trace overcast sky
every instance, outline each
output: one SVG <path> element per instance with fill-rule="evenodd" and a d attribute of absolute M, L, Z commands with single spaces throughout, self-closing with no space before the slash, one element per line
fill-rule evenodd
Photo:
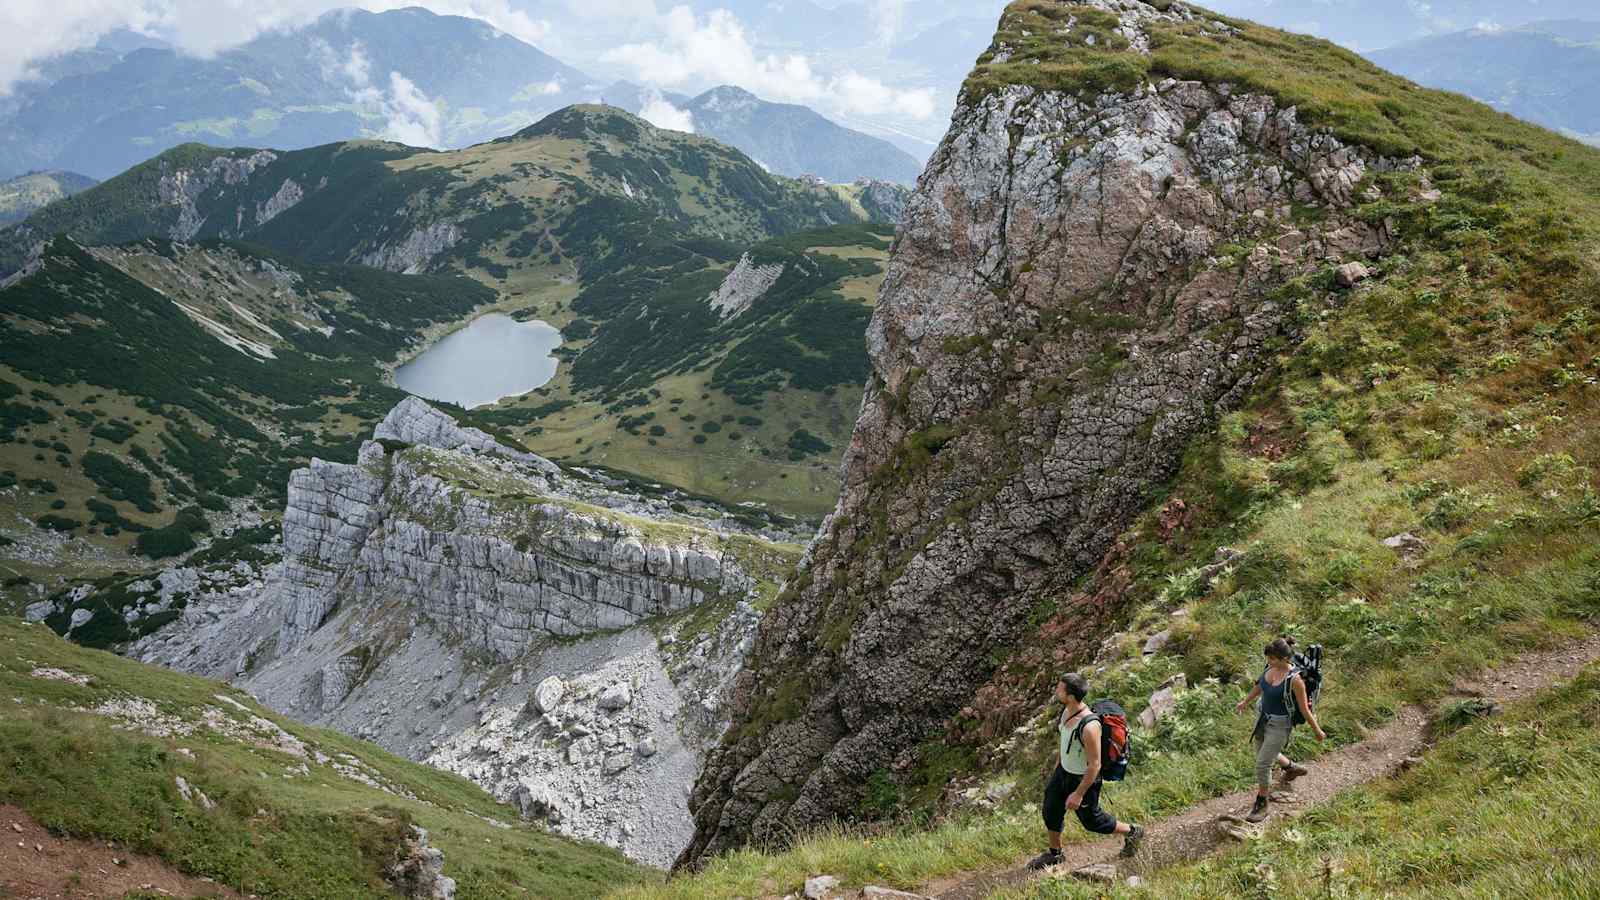
<path fill-rule="evenodd" d="M 889 52 L 842 51 L 828 38 L 806 34 L 804 24 L 786 34 L 765 33 L 750 22 L 778 0 L 0 0 L 0 29 L 11 38 L 0 49 L 0 93 L 11 89 L 39 59 L 89 45 L 114 28 L 130 28 L 164 38 L 185 52 L 205 56 L 238 45 L 266 30 L 300 25 L 331 9 L 353 6 L 376 10 L 419 5 L 434 11 L 476 17 L 602 78 L 626 77 L 664 89 L 690 91 L 721 83 L 733 83 L 770 99 L 806 103 L 842 119 L 861 118 L 898 124 L 927 136 L 942 133 L 953 86 L 965 74 L 984 39 L 939 65 L 949 70 L 935 72 L 893 61 Z M 1600 0 L 1211 0 L 1211 8 L 1325 36 L 1364 51 L 1438 31 L 1479 25 L 1500 26 L 1559 16 L 1600 17 Z M 1005 0 L 869 0 L 871 40 L 886 48 L 952 16 L 995 19 Z M 767 32 L 789 29 L 784 16 L 764 16 Z M 845 0 L 818 0 L 830 8 Z"/>

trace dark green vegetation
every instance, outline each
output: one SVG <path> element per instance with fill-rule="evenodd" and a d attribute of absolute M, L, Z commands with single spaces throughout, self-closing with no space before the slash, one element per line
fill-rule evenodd
<path fill-rule="evenodd" d="M 818 391 L 866 382 L 867 360 L 863 338 L 870 308 L 840 295 L 837 288 L 845 279 L 878 275 L 879 266 L 867 259 L 848 259 L 810 251 L 826 247 L 858 245 L 885 248 L 893 230 L 875 225 L 794 234 L 742 250 L 753 267 L 782 266 L 783 274 L 748 310 L 736 316 L 721 314 L 708 302 L 742 252 L 730 245 L 703 241 L 659 245 L 653 252 L 630 254 L 629 265 L 593 278 L 572 302 L 572 311 L 600 324 L 571 366 L 574 391 L 612 403 L 632 392 L 650 387 L 663 376 L 712 368 L 711 386 L 746 405 L 759 406 L 765 393 L 788 389 Z"/>
<path fill-rule="evenodd" d="M 293 423 L 318 421 L 349 397 L 354 414 L 370 423 L 403 395 L 382 385 L 374 361 L 397 353 L 408 335 L 433 321 L 457 318 L 494 295 L 463 278 L 402 276 L 347 265 L 299 268 L 306 289 L 329 299 L 318 314 L 333 329 L 327 336 L 279 321 L 277 331 L 287 338 L 276 359 L 265 360 L 224 345 L 164 295 L 64 238 L 51 243 L 40 269 L 3 292 L 8 318 L 0 327 L 0 354 L 9 370 L 36 382 L 56 386 L 88 385 L 134 398 L 141 414 L 166 420 L 166 428 L 146 436 L 160 440 L 154 457 L 143 443 L 115 454 L 93 449 L 81 455 L 81 467 L 107 501 L 128 503 L 144 514 L 159 512 L 152 480 L 160 480 L 169 496 L 186 497 L 215 492 L 234 497 L 281 498 L 289 470 L 313 456 L 353 459 L 354 446 L 342 437 L 332 444 Z M 83 431 L 92 436 L 126 437 L 134 426 L 114 420 Z M 285 443 L 261 426 L 286 420 L 289 440 Z M 153 243 L 139 252 L 159 255 L 176 253 L 169 245 Z M 280 257 L 273 264 L 289 272 L 292 265 Z M 44 328 L 47 323 L 66 323 L 66 327 Z M 227 255 L 251 263 L 251 256 Z"/>
<path fill-rule="evenodd" d="M 116 841 L 138 852 L 153 854 L 179 870 L 266 898 L 341 898 L 390 895 L 383 874 L 412 823 L 428 829 L 431 843 L 445 853 L 445 873 L 458 881 L 461 897 L 590 898 L 648 876 L 608 848 L 571 841 L 526 825 L 468 781 L 400 759 L 341 734 L 298 725 L 258 706 L 245 694 L 214 682 L 173 673 L 67 643 L 43 628 L 0 617 L 0 688 L 8 699 L 0 731 L 0 802 L 16 805 L 57 834 Z M 359 770 L 394 792 L 363 784 L 314 759 L 318 752 Z M 216 803 L 208 810 L 182 798 L 174 780 L 181 777 Z M 46 666 L 90 679 L 87 685 L 32 676 Z M 119 706 L 129 711 L 121 720 L 85 710 Z M 254 717 L 271 721 L 282 733 L 249 724 Z M 497 828 L 484 818 L 513 825 Z"/>
<path fill-rule="evenodd" d="M 893 232 L 885 226 L 849 225 L 797 232 L 750 245 L 697 237 L 665 242 L 643 236 L 637 250 L 597 266 L 569 306 L 578 328 L 567 328 L 569 366 L 561 366 L 554 381 L 528 397 L 474 414 L 479 419 L 503 423 L 532 450 L 575 463 L 602 462 L 734 502 L 764 500 L 785 513 L 816 516 L 833 504 L 835 448 L 846 443 L 869 369 L 864 336 Z M 719 312 L 710 301 L 736 266 L 755 272 L 783 267 L 771 285 L 741 311 Z"/>
<path fill-rule="evenodd" d="M 770 175 L 738 151 L 698 136 L 659 130 L 611 107 L 578 106 L 562 110 L 508 138 L 451 153 L 432 153 L 398 145 L 357 141 L 280 153 L 182 144 L 90 190 L 42 210 L 11 231 L 0 233 L 0 273 L 19 267 L 29 243 L 64 231 L 83 243 L 100 245 L 156 236 L 244 239 L 311 262 L 373 262 L 406 269 L 393 255 L 411 232 L 452 226 L 451 239 L 435 231 L 437 252 L 414 261 L 418 268 L 437 268 L 448 260 L 503 281 L 514 269 L 559 262 L 587 271 L 619 245 L 631 249 L 635 238 L 671 239 L 675 233 L 754 240 L 822 224 L 857 220 L 846 200 L 833 191 Z M 184 225 L 180 205 L 160 201 L 162 179 L 188 171 L 198 225 Z M 238 214 L 263 209 L 291 181 L 302 189 L 304 199 L 270 218 Z"/>

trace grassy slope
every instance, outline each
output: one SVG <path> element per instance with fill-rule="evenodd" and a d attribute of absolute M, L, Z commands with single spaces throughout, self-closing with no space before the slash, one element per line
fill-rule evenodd
<path fill-rule="evenodd" d="M 1339 309 L 1322 304 L 1330 272 L 1284 290 L 1283 300 L 1300 304 L 1307 333 L 1245 410 L 1222 421 L 1215 437 L 1193 448 L 1175 481 L 1152 492 L 1152 511 L 1125 537 L 1133 583 L 1123 596 L 1130 631 L 1154 631 L 1180 606 L 1191 610 L 1168 652 L 1146 663 L 1130 659 L 1096 681 L 1137 713 L 1151 690 L 1179 669 L 1203 688 L 1189 692 L 1177 717 L 1138 744 L 1147 752 L 1131 781 L 1109 793 L 1112 810 L 1135 818 L 1166 813 L 1248 783 L 1247 724 L 1228 714 L 1268 635 L 1287 630 L 1328 645 L 1333 675 L 1323 714 L 1335 746 L 1351 742 L 1405 702 L 1435 700 L 1452 677 L 1524 648 L 1558 642 L 1600 616 L 1600 505 L 1595 478 L 1600 456 L 1590 437 L 1600 424 L 1594 384 L 1600 360 L 1599 275 L 1592 260 L 1600 214 L 1600 153 L 1453 95 L 1418 88 L 1324 42 L 1233 21 L 1240 34 L 1221 38 L 1192 27 L 1158 29 L 1158 51 L 1148 60 L 1084 49 L 1004 70 L 979 66 L 969 91 L 997 78 L 1071 89 L 1170 76 L 1234 82 L 1299 105 L 1303 118 L 1390 154 L 1422 154 L 1441 201 L 1367 208 L 1363 215 L 1394 218 L 1405 245 L 1380 265 L 1377 280 Z M 970 717 L 953 720 L 945 741 L 927 747 L 920 772 L 878 799 L 910 821 L 875 837 L 819 835 L 778 856 L 745 852 L 712 863 L 704 874 L 630 896 L 735 896 L 764 889 L 791 890 L 805 875 L 827 870 L 852 882 L 916 885 L 943 874 L 1010 862 L 1039 842 L 1031 795 L 1000 812 L 925 828 L 928 801 L 951 774 L 974 771 L 1017 779 L 1029 796 L 1051 740 L 1038 710 L 1056 670 L 1048 635 L 1071 623 L 1049 621 L 1001 670 Z M 1014 3 L 1002 28 L 1036 34 L 1069 11 L 1067 3 Z M 1243 562 L 1208 589 L 1195 574 L 1219 546 L 1249 548 Z M 1407 529 L 1431 542 L 1425 557 L 1408 564 L 1379 541 Z M 1021 749 L 996 754 L 985 738 L 1031 722 L 1033 729 Z M 1168 533 L 1154 510 L 1182 498 L 1189 511 L 1186 525 Z M 1418 844 L 1418 855 L 1448 853 L 1442 846 Z"/>
<path fill-rule="evenodd" d="M 1429 898 L 1445 895 L 1465 897 L 1587 897 L 1600 879 L 1600 799 L 1593 774 L 1600 761 L 1600 669 L 1592 667 L 1571 684 L 1553 689 L 1493 720 L 1445 725 L 1451 733 L 1418 767 L 1392 781 L 1348 793 L 1294 821 L 1273 829 L 1266 840 L 1208 861 L 1145 874 L 1143 887 L 1093 887 L 1062 878 L 997 896 L 1010 900 L 1085 900 L 1089 898 L 1356 897 Z"/>
<path fill-rule="evenodd" d="M 749 248 L 755 260 L 847 261 L 851 264 L 786 288 L 782 283 L 737 320 L 719 323 L 704 300 L 746 247 L 736 244 L 730 258 L 707 260 L 686 273 L 657 275 L 655 270 L 632 266 L 617 274 L 620 286 L 602 306 L 590 293 L 539 302 L 522 312 L 571 331 L 575 319 L 593 326 L 593 336 L 569 340 L 562 352 L 608 357 L 595 365 L 583 358 L 560 364 L 555 380 L 536 392 L 477 411 L 481 417 L 502 423 L 532 450 L 573 464 L 602 464 L 734 502 L 759 501 L 789 515 L 820 516 L 833 506 L 837 490 L 837 460 L 853 428 L 867 358 L 861 330 L 883 277 L 889 232 L 881 229 L 802 233 Z M 757 360 L 755 375 L 724 375 L 728 358 Z M 828 447 L 799 449 L 792 443 L 800 430 L 816 435 Z M 609 358 L 620 352 L 642 357 L 655 349 L 650 358 L 614 365 Z M 643 335 L 630 332 L 630 325 L 647 322 Z"/>
<path fill-rule="evenodd" d="M 0 798 L 23 808 L 43 825 L 61 833 L 113 840 L 143 852 L 154 853 L 184 872 L 208 877 L 261 897 L 336 898 L 389 895 L 380 877 L 405 823 L 422 825 L 445 855 L 445 873 L 458 881 L 462 897 L 590 898 L 609 887 L 646 878 L 644 871 L 607 848 L 571 841 L 519 823 L 503 829 L 490 822 L 516 823 L 516 816 L 466 781 L 398 758 L 341 734 L 299 725 L 260 708 L 247 695 L 215 682 L 184 676 L 69 644 L 42 627 L 0 618 L 0 692 L 8 711 L 0 723 Z M 132 697 L 148 698 L 163 716 L 198 724 L 209 706 L 237 724 L 259 715 L 331 758 L 347 753 L 378 779 L 416 796 L 415 801 L 353 780 L 314 760 L 299 774 L 300 757 L 204 729 L 187 736 L 152 737 L 114 726 L 114 720 L 78 709 Z M 174 779 L 180 775 L 218 804 L 209 812 L 180 799 Z M 35 667 L 53 667 L 93 679 L 87 686 L 31 677 Z M 219 694 L 250 707 L 249 715 L 218 699 Z"/>

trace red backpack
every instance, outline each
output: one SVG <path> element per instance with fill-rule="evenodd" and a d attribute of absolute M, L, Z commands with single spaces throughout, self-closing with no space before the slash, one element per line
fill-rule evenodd
<path fill-rule="evenodd" d="M 1081 731 L 1092 718 L 1101 722 L 1101 760 L 1100 781 L 1121 781 L 1126 777 L 1131 749 L 1127 716 L 1123 708 L 1113 700 L 1103 699 L 1090 704 L 1091 717 L 1085 717 L 1077 726 L 1069 742 L 1081 739 Z"/>

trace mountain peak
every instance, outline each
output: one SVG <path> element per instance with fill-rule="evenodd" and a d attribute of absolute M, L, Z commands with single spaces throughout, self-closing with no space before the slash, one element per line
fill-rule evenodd
<path fill-rule="evenodd" d="M 649 122 L 618 107 L 605 104 L 576 104 L 559 110 L 503 140 L 523 140 L 538 137 L 550 136 L 578 140 L 604 135 L 608 135 L 630 141 L 637 140 L 641 134 L 657 130 Z"/>
<path fill-rule="evenodd" d="M 720 85 L 706 91 L 694 98 L 692 105 L 714 111 L 725 111 L 735 109 L 752 107 L 763 102 L 760 98 L 745 89 L 732 85 Z"/>

